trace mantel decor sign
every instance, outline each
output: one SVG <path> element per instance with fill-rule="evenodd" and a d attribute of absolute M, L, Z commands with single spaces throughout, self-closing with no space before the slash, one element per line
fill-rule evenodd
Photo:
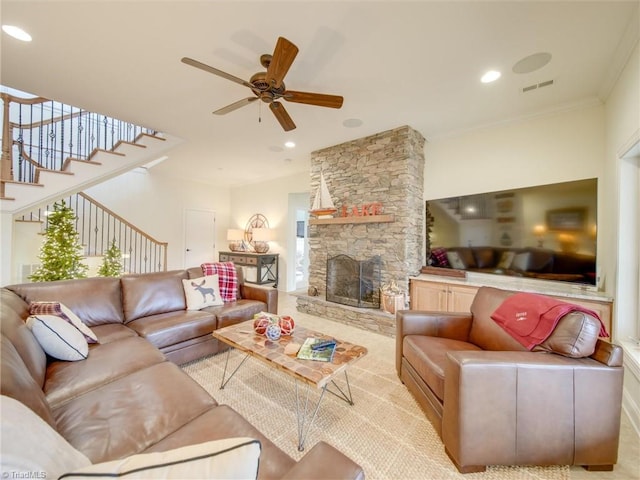
<path fill-rule="evenodd" d="M 370 203 L 367 203 L 357 206 L 350 207 L 343 205 L 340 210 L 340 217 L 361 216 L 372 216 L 381 215 L 383 212 L 383 206 L 381 202 L 374 202 Z"/>
<path fill-rule="evenodd" d="M 586 221 L 586 208 L 582 207 L 577 208 L 565 208 L 546 211 L 547 226 L 548 230 L 561 231 L 579 231 L 584 230 Z"/>

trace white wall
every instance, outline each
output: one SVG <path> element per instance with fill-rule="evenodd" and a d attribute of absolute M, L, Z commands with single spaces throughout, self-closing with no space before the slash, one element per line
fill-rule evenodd
<path fill-rule="evenodd" d="M 430 199 L 487 192 L 601 176 L 604 156 L 604 106 L 592 105 L 552 115 L 473 131 L 453 137 L 429 140 L 425 146 L 425 199 Z"/>
<path fill-rule="evenodd" d="M 229 189 L 193 182 L 188 182 L 157 175 L 151 169 L 146 173 L 129 172 L 87 190 L 86 193 L 134 225 L 161 242 L 168 242 L 168 269 L 179 269 L 193 266 L 184 264 L 185 243 L 184 238 L 184 223 L 185 209 L 197 209 L 212 210 L 216 212 L 216 244 L 215 261 L 218 251 L 227 249 L 226 232 L 229 224 L 230 198 Z"/>
<path fill-rule="evenodd" d="M 636 430 L 640 433 L 640 355 L 636 347 L 627 340 L 627 335 L 638 335 L 640 286 L 639 271 L 639 250 L 638 225 L 640 185 L 640 158 L 621 160 L 627 150 L 640 140 L 640 49 L 637 42 L 625 68 L 606 102 L 606 146 L 604 163 L 603 190 L 608 193 L 602 208 L 609 227 L 603 240 L 608 248 L 606 261 L 617 265 L 616 277 L 612 275 L 612 287 L 615 291 L 614 328 L 620 334 L 618 340 L 625 349 L 625 369 L 623 406 Z"/>
<path fill-rule="evenodd" d="M 298 174 L 266 182 L 242 186 L 231 190 L 231 201 L 230 228 L 245 228 L 246 223 L 253 214 L 260 213 L 267 218 L 270 228 L 275 230 L 275 240 L 270 243 L 270 252 L 279 253 L 279 289 L 285 290 L 288 283 L 287 276 L 288 238 L 289 193 L 310 192 L 310 172 L 303 172 Z"/>

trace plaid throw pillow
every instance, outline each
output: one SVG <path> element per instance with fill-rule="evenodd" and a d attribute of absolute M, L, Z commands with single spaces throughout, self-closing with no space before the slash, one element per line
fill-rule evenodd
<path fill-rule="evenodd" d="M 440 248 L 435 248 L 431 250 L 432 265 L 438 267 L 449 267 L 449 262 L 447 256 L 446 249 L 439 247 Z"/>
<path fill-rule="evenodd" d="M 201 264 L 202 271 L 204 276 L 218 275 L 220 291 L 220 294 L 224 302 L 231 302 L 236 301 L 237 297 L 238 282 L 236 269 L 233 262 L 218 262 L 216 263 L 205 263 Z"/>
<path fill-rule="evenodd" d="M 37 301 L 30 303 L 29 311 L 30 315 L 52 315 L 61 318 L 72 325 L 83 334 L 88 343 L 99 343 L 97 337 L 93 331 L 87 326 L 65 305 L 59 302 Z"/>

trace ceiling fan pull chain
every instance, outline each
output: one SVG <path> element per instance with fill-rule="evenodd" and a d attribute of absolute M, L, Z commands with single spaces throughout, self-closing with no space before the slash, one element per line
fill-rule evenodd
<path fill-rule="evenodd" d="M 259 102 L 259 113 L 258 122 L 261 123 L 261 114 L 262 102 Z"/>

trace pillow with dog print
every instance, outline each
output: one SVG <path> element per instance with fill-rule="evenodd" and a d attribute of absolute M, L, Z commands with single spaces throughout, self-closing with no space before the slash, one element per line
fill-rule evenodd
<path fill-rule="evenodd" d="M 225 304 L 220 294 L 218 275 L 212 275 L 191 279 L 182 279 L 186 300 L 187 310 L 198 310 L 210 306 L 219 306 Z"/>

